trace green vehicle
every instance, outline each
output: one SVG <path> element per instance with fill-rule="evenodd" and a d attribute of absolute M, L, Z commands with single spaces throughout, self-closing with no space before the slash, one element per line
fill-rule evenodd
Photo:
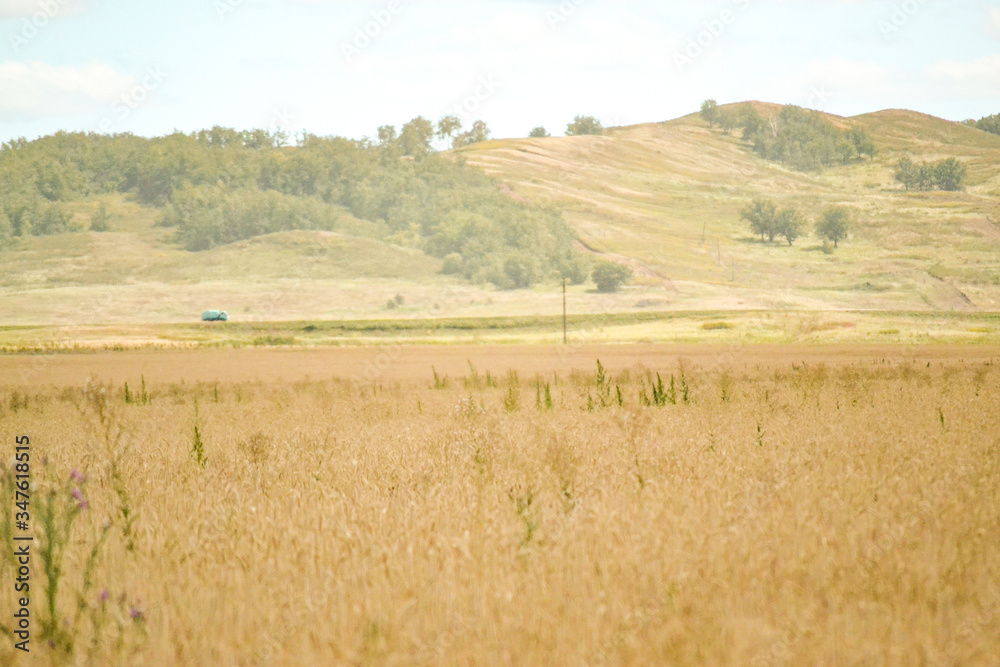
<path fill-rule="evenodd" d="M 229 320 L 229 314 L 225 311 L 210 310 L 204 312 L 202 315 L 202 321 L 209 322 L 224 322 Z"/>

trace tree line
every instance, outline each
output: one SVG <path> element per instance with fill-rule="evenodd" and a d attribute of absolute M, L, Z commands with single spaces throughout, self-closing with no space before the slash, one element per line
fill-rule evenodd
<path fill-rule="evenodd" d="M 971 119 L 964 121 L 964 124 L 971 127 L 994 134 L 1000 135 L 1000 114 L 994 114 L 975 120 Z"/>
<path fill-rule="evenodd" d="M 762 198 L 756 198 L 742 212 L 742 218 L 750 224 L 751 231 L 763 241 L 774 242 L 776 238 L 781 237 L 791 246 L 805 233 L 806 220 L 802 213 L 793 207 L 779 208 L 775 202 Z M 815 223 L 814 230 L 816 236 L 829 243 L 833 243 L 834 248 L 839 247 L 839 243 L 848 237 L 851 225 L 849 212 L 843 207 L 831 207 L 825 211 Z"/>
<path fill-rule="evenodd" d="M 897 164 L 894 171 L 895 180 L 903 185 L 906 190 L 917 190 L 926 191 L 931 190 L 958 191 L 963 190 L 968 169 L 955 158 L 949 158 L 936 162 L 919 164 L 914 162 L 908 157 L 904 157 Z"/>
<path fill-rule="evenodd" d="M 0 237 L 11 238 L 84 230 L 71 220 L 68 203 L 119 192 L 161 212 L 161 224 L 175 229 L 177 241 L 190 251 L 199 251 L 262 234 L 291 229 L 335 230 L 417 248 L 437 258 L 450 257 L 453 271 L 471 281 L 511 288 L 526 287 L 545 279 L 563 277 L 577 283 L 585 281 L 590 267 L 574 244 L 574 236 L 557 209 L 517 202 L 483 172 L 433 151 L 432 139 L 443 136 L 463 145 L 489 137 L 484 124 L 462 132 L 460 124 L 435 124 L 418 117 L 400 129 L 380 127 L 377 139 L 354 140 L 303 133 L 291 147 L 286 136 L 261 130 L 241 131 L 218 127 L 196 133 L 147 138 L 127 134 L 61 133 L 32 141 L 17 140 L 0 145 Z M 107 209 L 100 209 L 90 224 L 93 230 L 110 228 Z"/>
<path fill-rule="evenodd" d="M 742 139 L 750 145 L 755 153 L 766 159 L 779 162 L 799 171 L 816 171 L 835 164 L 845 164 L 877 156 L 877 148 L 866 132 L 860 129 L 842 130 L 834 126 L 819 114 L 786 104 L 777 114 L 765 118 L 749 102 L 736 109 L 719 107 L 714 99 L 703 102 L 700 115 L 712 127 L 718 126 L 728 135 L 735 129 L 741 129 Z"/>

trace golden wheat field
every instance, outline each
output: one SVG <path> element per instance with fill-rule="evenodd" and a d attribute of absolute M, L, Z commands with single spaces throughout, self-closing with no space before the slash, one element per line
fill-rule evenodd
<path fill-rule="evenodd" d="M 6 634 L 18 603 L 14 588 L 15 437 L 31 437 L 31 659 L 24 659 L 9 636 L 0 649 L 2 664 L 286 665 L 355 664 L 997 665 L 1000 657 L 1000 349 L 739 349 L 576 348 L 570 356 L 518 348 L 410 350 L 388 353 L 354 350 L 308 353 L 95 355 L 49 359 L 33 375 L 28 357 L 1 359 L 0 417 L 5 447 L 2 622 Z M 279 359 L 299 359 L 291 375 L 275 370 Z"/>

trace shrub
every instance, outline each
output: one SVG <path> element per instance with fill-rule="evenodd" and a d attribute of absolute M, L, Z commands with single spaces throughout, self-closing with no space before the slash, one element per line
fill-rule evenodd
<path fill-rule="evenodd" d="M 634 272 L 630 268 L 620 264 L 612 262 L 602 261 L 597 265 L 593 271 L 592 277 L 599 291 L 603 293 L 613 293 L 618 292 L 621 287 L 632 278 Z"/>
<path fill-rule="evenodd" d="M 603 124 L 593 116 L 576 116 L 572 122 L 567 125 L 566 136 L 599 135 L 603 135 Z"/>
<path fill-rule="evenodd" d="M 94 232 L 106 232 L 110 231 L 110 215 L 107 210 L 106 206 L 102 203 L 91 219 L 90 229 Z"/>
<path fill-rule="evenodd" d="M 445 275 L 457 275 L 463 272 L 463 259 L 461 254 L 457 253 L 449 253 L 444 259 L 441 272 Z"/>
<path fill-rule="evenodd" d="M 44 235 L 60 234 L 69 230 L 69 222 L 72 216 L 58 204 L 52 204 L 45 207 L 32 229 L 32 233 L 39 236 Z"/>
<path fill-rule="evenodd" d="M 559 266 L 559 277 L 567 280 L 573 285 L 580 285 L 586 282 L 587 278 L 591 273 L 591 264 L 587 257 L 581 254 L 574 254 L 566 256 Z"/>

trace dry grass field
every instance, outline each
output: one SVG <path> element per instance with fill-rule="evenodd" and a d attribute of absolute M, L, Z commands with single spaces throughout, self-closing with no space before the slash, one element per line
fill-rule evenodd
<path fill-rule="evenodd" d="M 30 435 L 33 473 L 32 664 L 471 664 L 998 665 L 1000 657 L 1000 350 L 993 348 L 761 348 L 577 347 L 562 355 L 538 348 L 461 348 L 382 350 L 153 352 L 1 359 L 0 422 L 4 436 L 4 548 L 11 544 L 14 436 Z M 15 607 L 10 552 L 3 552 L 0 601 L 7 630 Z M 19 664 L 10 640 L 4 639 L 0 664 Z"/>

